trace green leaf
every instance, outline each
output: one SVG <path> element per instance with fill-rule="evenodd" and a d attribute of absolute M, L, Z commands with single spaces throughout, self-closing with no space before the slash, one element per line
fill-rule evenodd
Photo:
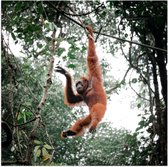
<path fill-rule="evenodd" d="M 25 121 L 25 110 L 24 109 L 20 112 L 19 113 L 17 119 L 18 123 L 24 123 Z"/>
<path fill-rule="evenodd" d="M 31 113 L 33 112 L 28 111 L 27 110 L 25 114 L 27 119 L 31 118 L 33 114 Z"/>
<path fill-rule="evenodd" d="M 18 1 L 16 4 L 15 8 L 16 12 L 22 9 L 22 2 Z"/>
<path fill-rule="evenodd" d="M 11 148 L 11 152 L 14 152 L 15 151 L 15 147 L 13 145 Z"/>
<path fill-rule="evenodd" d="M 135 131 L 137 132 L 141 129 L 144 128 L 139 126 L 138 129 L 137 127 Z"/>
<path fill-rule="evenodd" d="M 32 106 L 32 103 L 30 102 L 26 102 L 24 103 L 23 104 L 23 105 L 28 106 Z"/>
<path fill-rule="evenodd" d="M 35 154 L 36 157 L 40 157 L 41 153 L 41 150 L 39 148 Z"/>
<path fill-rule="evenodd" d="M 56 26 L 53 22 L 53 27 L 54 27 L 56 31 L 57 29 L 57 24 Z"/>
<path fill-rule="evenodd" d="M 23 118 L 23 115 L 20 111 L 17 118 L 17 120 L 21 120 L 19 119 Z"/>
<path fill-rule="evenodd" d="M 39 145 L 43 143 L 42 142 L 37 140 L 34 140 L 34 143 Z"/>
<path fill-rule="evenodd" d="M 87 48 L 84 46 L 82 46 L 82 48 L 81 52 L 84 53 L 85 52 Z"/>
<path fill-rule="evenodd" d="M 49 31 L 53 31 L 55 27 L 55 26 L 53 22 L 46 22 L 45 24 L 45 28 Z"/>
<path fill-rule="evenodd" d="M 60 56 L 61 56 L 61 55 L 65 50 L 65 48 L 63 48 L 59 47 L 57 50 L 57 55 Z"/>
<path fill-rule="evenodd" d="M 141 103 L 137 104 L 137 107 L 140 108 L 141 107 Z"/>
<path fill-rule="evenodd" d="M 53 31 L 54 27 L 52 22 L 49 22 L 49 30 Z"/>
<path fill-rule="evenodd" d="M 69 52 L 68 55 L 69 59 L 75 59 L 75 55 L 71 52 Z"/>
<path fill-rule="evenodd" d="M 42 150 L 42 155 L 44 156 L 49 155 L 49 154 L 45 147 L 43 147 Z"/>
<path fill-rule="evenodd" d="M 24 117 L 24 121 L 25 123 L 27 119 L 26 118 L 26 112 L 24 112 L 23 117 L 24 115 L 23 119 Z"/>
<path fill-rule="evenodd" d="M 40 146 L 35 146 L 34 151 L 35 155 L 38 150 L 39 150 Z"/>
<path fill-rule="evenodd" d="M 16 37 L 14 33 L 12 32 L 11 31 L 11 35 L 14 40 L 16 40 Z"/>
<path fill-rule="evenodd" d="M 145 121 L 143 120 L 141 121 L 137 124 L 141 126 L 139 127 L 144 127 L 145 123 Z"/>
<path fill-rule="evenodd" d="M 72 68 L 73 69 L 77 67 L 73 64 L 69 64 L 68 67 L 68 68 Z"/>
<path fill-rule="evenodd" d="M 52 147 L 50 145 L 46 144 L 45 143 L 44 147 L 49 150 L 52 150 Z"/>

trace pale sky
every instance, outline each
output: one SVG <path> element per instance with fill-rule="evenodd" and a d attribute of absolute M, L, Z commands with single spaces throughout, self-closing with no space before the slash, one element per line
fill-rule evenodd
<path fill-rule="evenodd" d="M 141 112 L 136 108 L 132 108 L 131 105 L 132 102 L 135 102 L 137 96 L 129 86 L 127 86 L 127 90 L 126 90 L 123 88 L 119 90 L 117 95 L 117 93 L 112 93 L 110 99 L 111 100 L 108 100 L 107 110 L 105 116 L 103 120 L 112 122 L 112 125 L 117 128 L 121 128 L 123 127 L 129 130 L 134 131 L 138 126 L 140 119 L 137 115 Z M 127 70 L 128 66 L 126 61 L 124 57 L 121 53 L 120 50 L 116 53 L 113 54 L 115 55 L 108 54 L 104 52 L 101 47 L 96 44 L 97 45 L 96 49 L 98 56 L 101 55 L 107 60 L 112 68 L 109 72 L 114 79 L 120 81 L 122 80 Z M 129 75 L 128 73 L 128 77 L 129 79 Z M 135 75 L 137 74 L 132 74 Z"/>

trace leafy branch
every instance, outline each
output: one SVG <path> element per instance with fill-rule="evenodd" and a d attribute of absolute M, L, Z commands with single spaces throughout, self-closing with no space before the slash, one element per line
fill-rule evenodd
<path fill-rule="evenodd" d="M 34 141 L 36 133 L 41 123 L 41 116 L 42 108 L 44 105 L 48 94 L 48 90 L 50 87 L 52 83 L 52 75 L 54 63 L 54 59 L 53 55 L 54 57 L 55 45 L 55 37 L 56 31 L 54 28 L 52 36 L 53 41 L 52 44 L 53 51 L 52 49 L 52 56 L 51 56 L 49 64 L 47 77 L 43 92 L 43 96 L 42 96 L 41 100 L 38 105 L 36 115 L 36 119 L 34 123 L 34 126 L 30 134 L 28 148 L 26 158 L 26 160 L 28 164 L 31 164 L 33 148 Z"/>
<path fill-rule="evenodd" d="M 98 32 L 100 31 L 96 32 L 98 31 L 94 31 L 94 33 L 102 35 L 108 37 L 113 38 L 120 41 L 124 42 L 128 42 L 128 43 L 137 45 L 151 49 L 156 50 L 162 51 L 163 52 L 167 52 L 167 50 L 157 47 L 156 47 L 149 45 L 141 43 L 140 43 L 133 41 L 132 41 L 118 37 L 112 36 L 114 35 L 110 35 L 103 33 Z M 82 24 L 73 19 L 69 16 L 67 15 L 62 11 L 56 7 L 49 1 L 46 2 L 54 9 L 68 19 L 75 23 L 81 27 L 85 29 L 85 26 Z"/>
<path fill-rule="evenodd" d="M 86 16 L 94 12 L 99 10 L 99 8 L 104 6 L 103 2 L 102 4 L 99 5 L 99 6 L 92 10 L 86 13 L 83 13 L 77 14 L 72 11 L 73 13 L 74 14 L 66 12 L 61 10 L 64 14 L 72 16 L 78 16 L 76 17 L 81 16 Z M 71 10 L 71 9 L 68 5 L 67 7 Z"/>
<path fill-rule="evenodd" d="M 112 92 L 116 89 L 120 87 L 121 87 L 121 86 L 124 82 L 126 78 L 129 71 L 130 71 L 131 67 L 129 67 L 125 73 L 122 80 L 119 82 L 121 83 L 119 83 L 114 87 L 108 90 L 107 91 L 108 95 L 109 94 Z"/>

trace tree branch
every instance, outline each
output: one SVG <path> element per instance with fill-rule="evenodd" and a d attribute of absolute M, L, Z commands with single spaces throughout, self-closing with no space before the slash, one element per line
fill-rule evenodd
<path fill-rule="evenodd" d="M 48 93 L 48 90 L 50 86 L 52 83 L 52 75 L 54 63 L 54 59 L 55 43 L 55 38 L 56 30 L 54 29 L 52 37 L 53 40 L 52 45 L 53 50 L 52 51 L 52 56 L 51 56 L 49 65 L 47 77 L 45 87 L 44 85 L 43 95 L 39 104 L 37 108 L 36 117 L 36 119 L 34 123 L 34 126 L 30 134 L 28 148 L 26 158 L 26 162 L 27 160 L 28 164 L 31 164 L 33 149 L 33 144 L 37 130 L 41 122 L 41 115 L 42 107 L 45 103 Z"/>
<path fill-rule="evenodd" d="M 101 35 L 112 38 L 125 42 L 126 42 L 137 45 L 148 48 L 155 50 L 159 50 L 163 52 L 167 52 L 167 50 L 160 48 L 149 45 L 143 44 L 144 43 L 140 43 L 133 41 L 129 41 L 131 40 L 124 39 L 117 37 L 116 37 L 112 35 L 108 35 L 104 33 L 100 33 L 100 35 Z M 96 31 L 94 31 L 94 33 L 99 33 Z"/>
<path fill-rule="evenodd" d="M 97 42 L 98 38 L 103 27 L 104 26 L 101 26 L 98 33 L 96 37 L 95 42 Z"/>
<path fill-rule="evenodd" d="M 100 33 L 96 31 L 94 31 L 94 33 L 102 35 L 108 37 L 116 39 L 124 42 L 128 42 L 132 44 L 138 45 L 144 47 L 156 50 L 159 50 L 163 52 L 167 52 L 167 50 L 160 48 L 144 44 L 133 41 L 127 40 L 128 39 L 123 39 L 118 37 L 112 36 L 114 35 L 109 35 L 104 33 Z M 68 16 L 62 11 L 57 8 L 49 1 L 46 2 L 54 9 L 65 17 L 72 21 L 81 27 L 85 29 L 85 26 L 84 25 L 80 23 Z"/>
<path fill-rule="evenodd" d="M 15 124 L 15 125 L 2 118 L 3 121 L 7 122 L 10 126 L 17 127 L 25 125 L 30 123 L 36 120 L 36 117 L 35 117 L 30 120 L 24 123 L 19 124 Z"/>
<path fill-rule="evenodd" d="M 7 43 L 4 38 L 2 34 L 2 37 L 4 44 L 8 49 L 11 54 L 12 54 L 14 62 L 15 62 L 17 68 L 21 74 L 25 74 L 24 73 L 22 69 L 21 69 L 17 61 L 16 60 L 12 51 Z M 25 79 L 23 81 L 26 86 L 28 89 L 34 100 L 38 101 L 36 97 L 35 97 L 33 92 L 32 92 Z M 23 75 L 23 76 L 24 76 L 25 75 Z"/>
<path fill-rule="evenodd" d="M 130 75 L 129 84 L 130 88 L 133 90 L 138 97 L 143 99 L 147 101 L 149 101 L 149 99 L 145 99 L 147 98 L 141 96 L 132 86 L 131 81 L 131 77 Z"/>
<path fill-rule="evenodd" d="M 85 28 L 83 25 L 75 20 L 68 16 L 62 11 L 57 8 L 49 1 L 46 2 L 54 9 L 68 19 L 72 21 L 78 25 L 83 28 Z"/>
<path fill-rule="evenodd" d="M 107 93 L 110 93 L 121 86 L 122 83 L 124 82 L 127 75 L 131 68 L 132 67 L 129 67 L 126 72 L 123 78 L 120 82 L 119 84 L 118 84 L 114 87 L 107 91 Z"/>
<path fill-rule="evenodd" d="M 101 3 L 103 4 L 100 5 L 96 8 L 89 12 L 85 13 L 77 14 L 73 12 L 73 14 L 65 12 L 66 11 L 62 11 L 64 14 L 72 16 L 85 16 L 90 14 L 96 11 L 105 4 Z M 71 10 L 71 9 L 68 5 L 67 7 Z"/>

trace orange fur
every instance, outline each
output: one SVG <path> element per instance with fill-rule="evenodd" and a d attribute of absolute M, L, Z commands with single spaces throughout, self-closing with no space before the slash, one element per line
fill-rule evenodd
<path fill-rule="evenodd" d="M 103 87 L 102 73 L 101 70 L 96 52 L 95 47 L 93 36 L 93 31 L 91 26 L 87 26 L 86 28 L 87 28 L 89 34 L 88 39 L 89 37 L 88 48 L 87 60 L 88 72 L 88 76 L 83 79 L 87 80 L 90 84 L 91 83 L 89 90 L 87 89 L 83 95 L 80 95 L 85 103 L 88 105 L 89 109 L 89 115 L 81 119 L 77 120 L 75 124 L 70 128 L 66 131 L 62 132 L 61 137 L 64 138 L 70 136 L 78 136 L 83 134 L 84 133 L 84 129 L 89 127 L 90 128 L 89 132 L 93 132 L 95 131 L 97 126 L 102 119 L 105 113 L 107 100 L 105 91 Z M 66 103 L 70 106 L 71 106 L 77 103 L 73 103 L 67 102 L 68 91 L 67 89 L 65 95 Z M 66 85 L 66 89 L 70 86 L 71 88 L 71 85 Z"/>

